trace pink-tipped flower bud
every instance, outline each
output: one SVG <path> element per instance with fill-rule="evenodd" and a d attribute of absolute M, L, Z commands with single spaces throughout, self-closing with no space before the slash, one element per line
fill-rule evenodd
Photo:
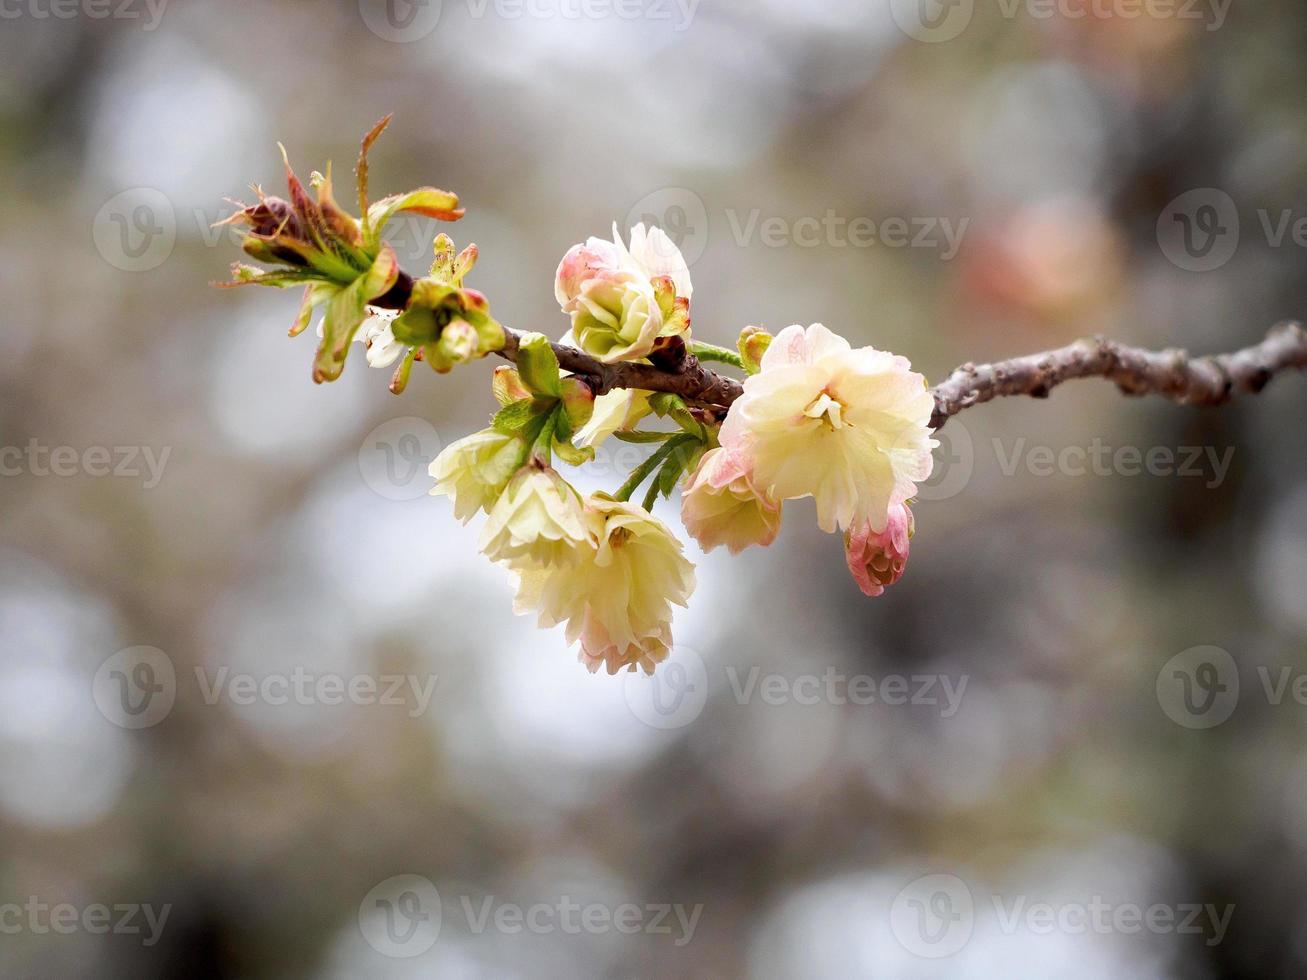
<path fill-rule="evenodd" d="M 885 529 L 879 532 L 873 531 L 869 524 L 858 525 L 845 535 L 846 557 L 851 574 L 863 593 L 870 597 L 878 596 L 902 577 L 909 555 L 909 542 L 915 531 L 915 522 L 910 509 L 904 504 L 897 504 L 890 507 Z"/>

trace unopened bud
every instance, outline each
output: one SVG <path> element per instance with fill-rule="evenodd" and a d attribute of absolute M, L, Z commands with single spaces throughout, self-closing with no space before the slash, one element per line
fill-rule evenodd
<path fill-rule="evenodd" d="M 907 504 L 897 504 L 889 509 L 886 526 L 883 531 L 875 532 L 867 524 L 856 527 L 845 535 L 846 559 L 853 578 L 865 595 L 873 597 L 881 595 L 887 587 L 897 582 L 903 575 L 909 554 L 909 541 L 915 533 L 915 520 Z"/>
<path fill-rule="evenodd" d="M 562 379 L 561 385 L 563 406 L 573 431 L 578 430 L 589 422 L 594 410 L 595 397 L 592 388 L 582 379 L 570 376 Z"/>
<path fill-rule="evenodd" d="M 761 328 L 754 326 L 750 326 L 743 329 L 739 337 L 737 347 L 746 370 L 750 374 L 755 374 L 760 371 L 762 358 L 772 341 L 772 335 Z"/>
<path fill-rule="evenodd" d="M 523 384 L 518 372 L 514 367 L 507 365 L 500 365 L 494 369 L 492 380 L 492 393 L 502 407 L 531 397 L 531 393 Z"/>

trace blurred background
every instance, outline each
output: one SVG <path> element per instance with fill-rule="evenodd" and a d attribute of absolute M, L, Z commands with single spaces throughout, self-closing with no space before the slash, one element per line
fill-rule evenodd
<path fill-rule="evenodd" d="M 1086 382 L 970 410 L 944 428 L 906 578 L 881 599 L 863 599 L 807 500 L 790 504 L 778 544 L 734 558 L 693 548 L 700 586 L 675 623 L 677 651 L 656 678 L 589 676 L 561 635 L 511 614 L 511 585 L 429 488 L 425 462 L 492 412 L 488 362 L 439 377 L 419 367 L 399 399 L 357 351 L 338 384 L 311 384 L 312 338 L 287 339 L 296 292 L 212 289 L 239 255 L 229 230 L 210 228 L 255 181 L 284 194 L 277 139 L 303 175 L 333 159 L 343 189 L 363 133 L 387 111 L 397 117 L 372 154 L 375 195 L 428 183 L 458 191 L 469 213 L 448 233 L 482 248 L 473 284 L 507 325 L 562 334 L 552 272 L 569 244 L 647 219 L 667 227 L 692 265 L 696 336 L 728 345 L 742 326 L 822 322 L 854 341 L 899 351 L 935 381 L 960 363 L 1037 351 L 1095 331 L 1147 346 L 1230 351 L 1307 308 L 1307 128 L 1302 5 L 1114 0 L 467 0 L 201 3 L 172 0 L 4 0 L 0 7 L 0 289 L 0 974 L 44 978 L 560 978 L 1295 977 L 1307 970 L 1307 384 L 1294 376 L 1220 411 L 1123 398 L 1109 384 Z M 426 268 L 434 222 L 400 218 L 388 235 L 410 272 Z M 612 490 L 640 453 L 615 443 L 577 481 Z"/>

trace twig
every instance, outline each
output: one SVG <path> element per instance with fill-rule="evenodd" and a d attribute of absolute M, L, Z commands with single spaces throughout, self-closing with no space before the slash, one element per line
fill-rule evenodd
<path fill-rule="evenodd" d="M 1224 404 L 1238 392 L 1258 393 L 1279 373 L 1292 369 L 1307 370 L 1307 333 L 1297 321 L 1277 324 L 1260 343 L 1234 352 L 1193 358 L 1181 349 L 1150 351 L 1101 337 L 1087 338 L 1058 349 L 987 364 L 965 363 L 932 390 L 937 404 L 930 425 L 937 430 L 962 410 L 1003 396 L 1024 395 L 1045 399 L 1053 388 L 1070 379 L 1100 377 L 1113 381 L 1122 392 L 1131 395 L 1157 394 L 1183 404 L 1211 406 Z M 690 353 L 671 370 L 660 365 L 628 362 L 604 363 L 574 347 L 551 344 L 562 368 L 587 379 L 599 395 L 618 388 L 633 388 L 678 394 L 690 405 L 719 417 L 743 393 L 741 382 L 708 369 Z M 403 273 L 393 289 L 372 305 L 403 310 L 411 290 L 412 279 Z M 507 343 L 497 353 L 514 362 L 522 333 L 506 328 Z"/>
<path fill-rule="evenodd" d="M 1307 370 L 1307 333 L 1297 322 L 1283 322 L 1272 328 L 1262 342 L 1239 351 L 1191 359 L 1184 350 L 1148 351 L 1101 337 L 1084 339 L 1055 350 L 988 364 L 963 364 L 944 382 L 933 388 L 937 405 L 930 424 L 936 430 L 959 411 L 1003 396 L 1023 395 L 1044 399 L 1056 385 L 1073 378 L 1100 377 L 1113 381 L 1122 392 L 1131 395 L 1157 394 L 1182 404 L 1212 406 L 1223 404 L 1239 392 L 1258 393 L 1280 372 L 1290 369 Z"/>

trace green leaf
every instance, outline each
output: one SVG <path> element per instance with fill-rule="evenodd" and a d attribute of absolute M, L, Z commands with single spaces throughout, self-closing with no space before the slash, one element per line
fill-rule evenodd
<path fill-rule="evenodd" d="M 688 454 L 682 443 L 669 457 L 660 470 L 656 480 L 656 485 L 660 494 L 665 497 L 670 497 L 686 468 L 686 462 Z"/>
<path fill-rule="evenodd" d="M 334 283 L 329 277 L 314 270 L 304 269 L 284 269 L 264 270 L 238 262 L 232 264 L 233 279 L 229 282 L 215 284 L 221 287 L 229 287 L 247 285 L 262 285 L 280 288 L 285 288 L 317 282 Z"/>
<path fill-rule="evenodd" d="M 578 448 L 569 441 L 562 441 L 556 440 L 554 444 L 554 450 L 561 459 L 570 465 L 579 466 L 594 460 L 595 454 L 593 447 Z"/>
<path fill-rule="evenodd" d="M 464 210 L 458 207 L 458 198 L 456 194 L 431 187 L 424 187 L 407 193 L 389 196 L 369 205 L 366 224 L 371 240 L 364 245 L 376 246 L 386 225 L 396 213 L 411 212 L 447 221 L 459 220 L 464 214 Z"/>
<path fill-rule="evenodd" d="M 340 374 L 355 333 L 366 317 L 367 302 L 386 292 L 394 282 L 398 273 L 398 263 L 393 250 L 388 245 L 383 247 L 370 269 L 347 286 L 337 291 L 326 304 L 323 335 L 314 364 L 314 380 L 318 382 L 335 380 Z"/>
<path fill-rule="evenodd" d="M 680 434 L 676 432 L 636 431 L 626 431 L 618 430 L 613 433 L 614 437 L 622 441 L 635 444 L 644 444 L 662 442 Z"/>
<path fill-rule="evenodd" d="M 553 404 L 534 398 L 518 400 L 501 409 L 492 419 L 492 427 L 497 431 L 507 434 L 518 434 L 525 431 L 553 408 Z"/>
<path fill-rule="evenodd" d="M 538 394 L 557 399 L 562 397 L 561 378 L 558 361 L 547 338 L 541 333 L 528 333 L 521 338 L 516 361 L 520 378 L 527 388 Z"/>
<path fill-rule="evenodd" d="M 306 287 L 301 306 L 289 332 L 290 336 L 295 336 L 302 332 L 306 329 L 311 321 L 313 312 L 317 307 L 326 304 L 340 287 L 330 283 L 316 282 L 310 284 Z"/>
<path fill-rule="evenodd" d="M 659 392 L 649 396 L 649 404 L 654 413 L 661 417 L 665 417 L 675 410 L 687 408 L 684 402 L 678 395 L 666 392 Z"/>
<path fill-rule="evenodd" d="M 570 442 L 573 437 L 575 431 L 570 417 L 563 403 L 559 402 L 551 416 L 551 423 L 557 439 Z"/>

